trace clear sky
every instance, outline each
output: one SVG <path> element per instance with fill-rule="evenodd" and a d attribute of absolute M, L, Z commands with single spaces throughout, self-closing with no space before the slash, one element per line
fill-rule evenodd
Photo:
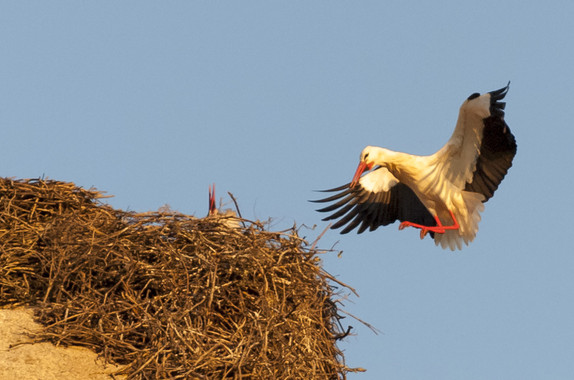
<path fill-rule="evenodd" d="M 313 241 L 326 226 L 310 200 L 322 196 L 312 190 L 331 188 L 348 182 L 354 173 L 362 147 L 371 144 L 422 155 L 437 151 L 451 135 L 461 102 L 471 93 L 495 90 L 511 82 L 505 117 L 519 144 L 513 167 L 484 212 L 476 240 L 462 251 L 452 253 L 436 247 L 430 239 L 419 240 L 417 229 L 398 230 L 396 224 L 362 235 L 327 232 L 318 245 L 343 250 L 342 258 L 333 254 L 324 258 L 326 270 L 359 291 L 345 302 L 346 310 L 380 329 L 379 336 L 349 317 L 356 334 L 342 344 L 348 365 L 367 368 L 367 373 L 348 376 L 352 379 L 574 379 L 574 250 L 572 246 L 574 105 L 574 1 L 429 1 L 53 1 L 0 1 L 0 176 L 24 178 L 47 177 L 109 192 L 114 207 L 139 211 L 155 210 L 165 204 L 181 212 L 203 216 L 207 211 L 207 186 L 214 182 L 227 208 L 233 206 L 226 192 L 234 193 L 246 218 L 272 220 L 271 229 L 284 229 L 294 224 L 318 227 L 300 232 Z"/>

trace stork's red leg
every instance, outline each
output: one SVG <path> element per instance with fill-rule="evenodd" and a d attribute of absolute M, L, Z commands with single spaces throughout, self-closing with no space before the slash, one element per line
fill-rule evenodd
<path fill-rule="evenodd" d="M 449 226 L 443 226 L 438 216 L 434 216 L 438 226 L 426 226 L 414 223 L 407 221 L 402 222 L 399 226 L 399 231 L 407 227 L 413 227 L 421 229 L 421 240 L 425 237 L 428 232 L 441 233 L 445 233 L 446 230 L 455 230 L 460 228 L 459 224 L 452 211 L 448 210 L 453 221 L 453 224 Z"/>

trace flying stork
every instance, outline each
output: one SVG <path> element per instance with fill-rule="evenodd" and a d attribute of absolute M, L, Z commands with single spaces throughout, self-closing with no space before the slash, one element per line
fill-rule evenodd
<path fill-rule="evenodd" d="M 475 239 L 485 202 L 491 198 L 510 168 L 517 149 L 516 141 L 504 119 L 504 110 L 506 103 L 502 102 L 509 88 L 510 81 L 505 88 L 483 94 L 474 93 L 467 98 L 460 108 L 458 120 L 452 136 L 442 148 L 432 155 L 420 156 L 397 152 L 380 147 L 368 146 L 361 152 L 359 164 L 351 183 L 325 191 L 338 194 L 313 202 L 336 202 L 316 211 L 323 212 L 335 212 L 322 220 L 340 219 L 330 228 L 336 229 L 345 226 L 340 233 L 344 234 L 358 227 L 358 233 L 364 232 L 367 228 L 371 231 L 399 220 L 399 230 L 409 227 L 419 228 L 421 240 L 428 234 L 444 248 L 461 249 L 463 241 L 466 245 Z"/>

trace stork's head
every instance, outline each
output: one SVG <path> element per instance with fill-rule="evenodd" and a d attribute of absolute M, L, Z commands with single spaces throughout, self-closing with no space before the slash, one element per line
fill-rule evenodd
<path fill-rule="evenodd" d="M 360 162 L 350 185 L 351 189 L 353 187 L 358 183 L 361 176 L 364 172 L 372 169 L 374 165 L 374 161 L 375 157 L 374 147 L 368 146 L 361 152 L 360 158 Z"/>

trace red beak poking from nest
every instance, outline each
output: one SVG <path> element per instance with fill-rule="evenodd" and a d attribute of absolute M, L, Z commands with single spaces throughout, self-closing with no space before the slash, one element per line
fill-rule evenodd
<path fill-rule="evenodd" d="M 212 188 L 212 186 L 209 186 L 209 208 L 208 215 L 214 215 L 217 213 L 215 197 L 215 185 L 214 183 Z"/>
<path fill-rule="evenodd" d="M 350 184 L 350 188 L 351 188 L 355 187 L 358 183 L 362 174 L 367 170 L 367 171 L 372 169 L 373 165 L 373 163 L 367 163 L 363 161 L 362 160 L 359 164 L 351 183 Z"/>

